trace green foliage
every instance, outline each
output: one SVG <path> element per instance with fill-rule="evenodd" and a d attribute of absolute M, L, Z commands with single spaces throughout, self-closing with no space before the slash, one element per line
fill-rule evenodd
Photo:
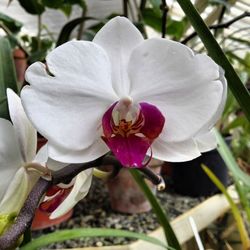
<path fill-rule="evenodd" d="M 248 220 L 249 224 L 250 222 L 250 177 L 247 173 L 243 172 L 235 160 L 233 155 L 229 148 L 218 131 L 215 131 L 215 133 L 218 145 L 218 150 L 221 156 L 225 162 L 228 168 L 232 175 L 236 188 L 237 191 L 239 195 L 241 203 L 246 213 Z"/>
<path fill-rule="evenodd" d="M 229 87 L 245 114 L 248 120 L 250 121 L 250 94 L 247 90 L 232 66 L 225 55 L 223 51 L 217 42 L 199 14 L 194 7 L 190 0 L 177 0 L 179 4 L 185 13 L 187 17 L 198 34 L 207 50 L 208 50 L 209 54 L 214 60 L 217 63 L 225 70 L 225 75 L 227 79 Z"/>
<path fill-rule="evenodd" d="M 160 9 L 162 2 L 162 0 L 149 0 L 149 2 L 151 5 L 152 10 L 154 11 L 156 15 L 161 16 L 162 14 L 161 7 Z"/>
<path fill-rule="evenodd" d="M 75 5 L 77 5 L 81 7 L 81 8 L 86 10 L 87 8 L 87 6 L 84 0 L 52 0 L 54 1 L 48 0 L 42 0 L 42 4 L 46 7 L 50 8 L 57 9 L 61 10 L 66 16 L 70 16 L 72 10 L 72 6 Z"/>
<path fill-rule="evenodd" d="M 223 138 L 219 132 L 215 130 L 215 133 L 218 145 L 218 151 L 225 162 L 227 166 L 231 172 L 235 180 L 240 180 L 246 184 L 247 185 L 249 185 L 250 183 L 250 176 L 248 175 L 240 169 L 231 152 L 229 148 L 225 142 Z"/>
<path fill-rule="evenodd" d="M 204 165 L 202 165 L 202 167 L 205 172 L 208 176 L 222 193 L 223 193 L 230 205 L 232 213 L 236 222 L 241 239 L 243 247 L 244 250 L 246 250 L 250 248 L 250 242 L 247 231 L 245 227 L 245 225 L 239 209 L 228 192 L 226 188 L 217 177 L 213 173 L 209 168 Z"/>
<path fill-rule="evenodd" d="M 60 33 L 57 41 L 56 46 L 58 46 L 70 40 L 70 36 L 72 32 L 78 25 L 87 20 L 95 20 L 94 18 L 88 17 L 84 17 L 80 18 L 77 18 L 72 20 L 64 25 Z"/>
<path fill-rule="evenodd" d="M 45 10 L 45 8 L 41 1 L 42 0 L 18 0 L 20 4 L 25 10 L 27 12 L 34 15 L 41 15 Z M 52 0 L 51 2 L 53 2 Z"/>
<path fill-rule="evenodd" d="M 16 93 L 18 92 L 16 76 L 16 74 L 13 61 L 11 48 L 9 42 L 6 38 L 0 38 L 0 63 L 1 61 L 0 68 L 0 117 L 3 118 L 8 119 L 10 120 L 8 108 L 7 99 L 6 89 L 9 88 L 13 89 Z"/>
<path fill-rule="evenodd" d="M 151 27 L 156 30 L 156 31 L 161 32 L 161 13 L 159 14 L 155 12 L 152 8 L 145 8 L 142 12 L 144 23 L 145 21 L 145 24 Z"/>
<path fill-rule="evenodd" d="M 186 18 L 182 19 L 184 20 L 178 21 L 168 18 L 170 19 L 167 22 L 167 26 L 166 30 L 167 34 L 171 36 L 173 40 L 177 40 L 178 41 L 182 38 L 187 26 L 188 22 Z"/>
<path fill-rule="evenodd" d="M 188 22 L 186 18 L 180 21 L 175 20 L 170 17 L 168 17 L 167 22 L 166 33 L 174 40 L 179 40 L 182 38 L 187 26 Z M 162 12 L 157 13 L 154 9 L 150 8 L 145 8 L 142 12 L 143 20 L 145 23 L 147 25 L 151 27 L 156 30 L 156 31 L 161 32 L 162 26 L 161 21 L 162 23 Z"/>
<path fill-rule="evenodd" d="M 42 0 L 42 4 L 47 7 L 56 9 L 60 8 L 61 5 L 63 5 L 65 1 L 63 0 L 52 0 L 54 1 L 48 0 Z"/>
<path fill-rule="evenodd" d="M 177 250 L 181 250 L 181 247 L 175 234 L 172 228 L 167 215 L 165 211 L 163 209 L 155 196 L 152 192 L 151 190 L 145 182 L 138 170 L 134 169 L 130 169 L 130 171 L 135 180 L 147 198 L 151 205 L 156 215 L 159 222 L 163 228 L 165 235 L 167 241 L 169 246 L 176 249 Z"/>
<path fill-rule="evenodd" d="M 1 12 L 0 13 L 0 27 L 2 23 L 6 28 L 7 26 L 8 30 L 14 33 L 16 33 L 20 31 L 23 25 L 23 24 L 15 19 L 8 16 Z"/>
<path fill-rule="evenodd" d="M 35 239 L 26 245 L 20 248 L 22 250 L 36 250 L 41 247 L 45 246 L 51 243 L 59 242 L 72 239 L 90 237 L 124 237 L 138 239 L 146 241 L 159 246 L 163 248 L 164 249 L 175 250 L 172 248 L 168 247 L 158 239 L 140 233 L 136 233 L 124 230 L 110 229 L 88 228 L 84 228 L 86 229 L 80 229 L 62 230 L 42 236 L 36 239 Z"/>
<path fill-rule="evenodd" d="M 54 1 L 48 0 L 18 0 L 20 4 L 25 10 L 27 12 L 34 15 L 40 15 L 45 11 L 46 7 L 55 9 L 59 9 L 62 10 L 68 17 L 70 14 L 72 9 L 72 5 L 79 5 L 81 8 L 86 9 L 87 7 L 85 1 L 86 0 L 52 0 Z"/>

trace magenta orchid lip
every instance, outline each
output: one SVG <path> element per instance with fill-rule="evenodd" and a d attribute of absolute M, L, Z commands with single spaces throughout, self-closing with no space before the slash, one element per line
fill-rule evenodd
<path fill-rule="evenodd" d="M 103 134 L 102 138 L 109 148 L 124 167 L 139 168 L 147 166 L 148 161 L 143 163 L 146 155 L 154 140 L 158 137 L 162 130 L 165 123 L 165 118 L 156 106 L 144 102 L 137 105 L 127 99 L 122 99 L 114 104 L 107 110 L 103 116 L 102 121 Z"/>

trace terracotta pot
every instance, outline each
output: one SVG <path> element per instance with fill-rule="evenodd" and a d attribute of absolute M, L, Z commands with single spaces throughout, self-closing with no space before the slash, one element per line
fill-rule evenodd
<path fill-rule="evenodd" d="M 108 181 L 107 184 L 110 198 L 111 208 L 115 211 L 132 214 L 135 213 L 139 213 L 146 212 L 151 210 L 151 206 L 147 199 L 144 195 L 140 188 L 134 180 L 128 169 L 124 168 L 120 172 L 114 179 Z M 154 160 L 150 164 L 153 171 L 158 174 L 160 173 L 161 167 L 162 162 Z M 154 193 L 156 192 L 156 186 L 152 184 L 148 179 L 146 182 Z"/>
<path fill-rule="evenodd" d="M 17 79 L 19 83 L 19 87 L 21 88 L 24 82 L 24 78 L 25 72 L 27 68 L 28 64 L 27 63 L 27 57 L 24 51 L 19 48 L 18 48 L 13 51 L 13 53 L 14 61 L 16 70 L 17 78 Z"/>

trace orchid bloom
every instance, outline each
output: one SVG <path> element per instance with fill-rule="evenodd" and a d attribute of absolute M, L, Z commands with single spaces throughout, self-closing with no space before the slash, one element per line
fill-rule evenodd
<path fill-rule="evenodd" d="M 105 154 L 111 150 L 124 167 L 145 167 L 145 156 L 148 155 L 161 160 L 178 162 L 190 160 L 199 156 L 200 152 L 198 141 L 205 134 L 209 136 L 209 132 L 221 114 L 224 105 L 226 94 L 226 81 L 222 71 L 216 63 L 208 56 L 194 53 L 191 49 L 179 43 L 165 39 L 155 38 L 144 40 L 141 34 L 129 20 L 123 17 L 116 17 L 109 21 L 96 35 L 93 42 L 83 41 L 71 41 L 58 47 L 47 56 L 45 65 L 39 62 L 32 64 L 26 72 L 26 80 L 31 84 L 22 90 L 21 97 L 26 112 L 32 123 L 42 135 L 48 139 L 48 153 L 51 158 L 62 162 L 77 163 L 91 161 Z M 206 145 L 199 144 L 206 150 L 211 147 L 210 143 Z"/>
<path fill-rule="evenodd" d="M 44 160 L 44 150 L 41 150 L 36 156 L 37 138 L 36 130 L 32 126 L 26 116 L 22 107 L 20 98 L 10 89 L 7 89 L 7 94 L 9 111 L 12 122 L 1 118 L 0 121 L 0 169 L 1 173 L 0 192 L 0 215 L 11 214 L 11 213 L 18 214 L 31 188 L 37 179 L 39 177 L 34 172 L 29 174 L 28 171 L 30 165 L 35 162 L 41 164 Z"/>
<path fill-rule="evenodd" d="M 0 192 L 0 232 L 1 234 L 1 228 L 5 226 L 1 224 L 1 218 L 4 224 L 5 219 L 12 218 L 12 216 L 18 214 L 29 192 L 41 174 L 32 171 L 33 167 L 35 168 L 39 166 L 39 171 L 46 172 L 46 166 L 53 170 L 58 170 L 61 168 L 66 166 L 67 164 L 60 163 L 48 158 L 47 150 L 47 146 L 42 147 L 36 155 L 37 141 L 37 133 L 27 118 L 22 106 L 20 98 L 10 89 L 7 89 L 7 94 L 9 111 L 12 122 L 0 118 L 0 169 L 1 173 Z M 54 202 L 55 208 L 50 217 L 53 218 L 59 217 L 68 211 L 81 199 L 85 197 L 89 190 L 92 177 L 92 170 L 87 170 L 78 174 L 71 184 L 66 186 L 62 184 L 58 185 L 62 188 L 66 188 L 71 189 L 65 200 L 58 202 Z M 55 200 L 56 201 L 60 200 L 60 195 L 56 195 Z"/>

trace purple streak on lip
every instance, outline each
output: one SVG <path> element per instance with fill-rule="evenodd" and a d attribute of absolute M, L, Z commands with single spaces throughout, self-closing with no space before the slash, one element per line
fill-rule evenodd
<path fill-rule="evenodd" d="M 135 133 L 124 136 L 118 133 L 115 134 L 112 125 L 114 124 L 112 119 L 112 112 L 116 104 L 116 103 L 111 106 L 106 112 L 103 117 L 102 122 L 104 136 L 102 137 L 104 141 L 114 154 L 124 167 L 132 167 L 137 168 L 144 167 L 143 161 L 144 161 L 147 152 L 151 145 L 154 140 L 158 137 L 162 130 L 165 122 L 165 118 L 161 113 L 158 108 L 153 105 L 143 102 L 145 103 L 140 103 L 140 111 L 144 121 L 143 126 Z M 136 121 L 133 123 L 136 124 Z"/>

